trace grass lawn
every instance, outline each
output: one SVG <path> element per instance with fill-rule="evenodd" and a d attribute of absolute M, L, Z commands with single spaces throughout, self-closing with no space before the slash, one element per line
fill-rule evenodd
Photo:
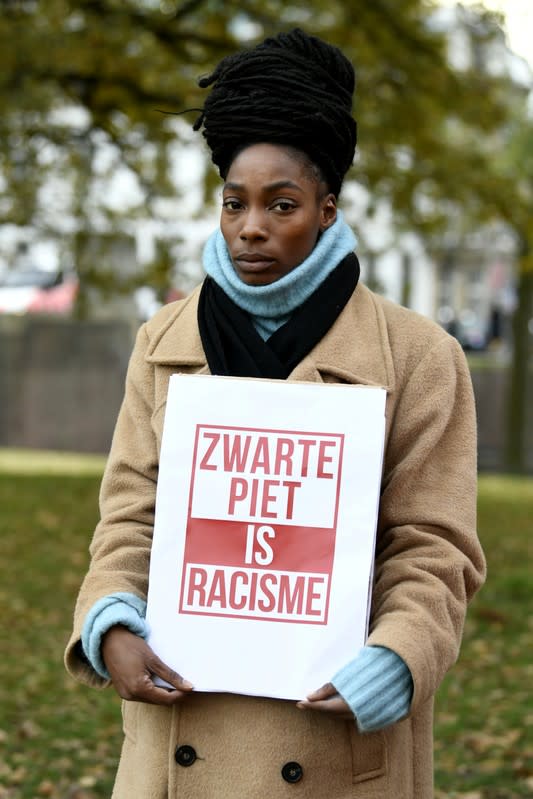
<path fill-rule="evenodd" d="M 93 799 L 110 796 L 113 775 L 120 744 L 119 701 L 112 691 L 96 692 L 75 684 L 63 670 L 62 655 L 77 590 L 88 563 L 87 544 L 97 516 L 97 497 L 102 459 L 0 451 L 0 561 L 3 569 L 0 579 L 1 636 L 0 685 L 0 799 Z M 533 480 L 485 477 L 480 480 L 480 533 L 487 555 L 491 577 L 470 610 L 461 658 L 439 692 L 436 723 L 436 799 L 508 799 L 533 796 L 533 741 L 526 736 L 533 723 L 532 677 L 533 606 L 528 559 L 533 511 Z"/>

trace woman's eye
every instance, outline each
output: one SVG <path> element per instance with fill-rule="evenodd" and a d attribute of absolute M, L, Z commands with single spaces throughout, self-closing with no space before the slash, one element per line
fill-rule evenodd
<path fill-rule="evenodd" d="M 233 199 L 228 199 L 223 201 L 223 208 L 227 210 L 234 211 L 238 210 L 242 208 L 242 204 L 238 201 Z"/>
<path fill-rule="evenodd" d="M 283 212 L 288 212 L 294 210 L 295 207 L 293 203 L 286 201 L 277 201 L 273 206 L 273 208 L 279 210 Z"/>

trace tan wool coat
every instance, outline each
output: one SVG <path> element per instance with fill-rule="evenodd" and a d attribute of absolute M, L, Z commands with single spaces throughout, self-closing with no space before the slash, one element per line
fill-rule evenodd
<path fill-rule="evenodd" d="M 174 708 L 123 702 L 125 737 L 113 799 L 396 799 L 430 799 L 433 795 L 432 733 L 433 698 L 440 681 L 457 657 L 467 603 L 484 580 L 485 564 L 476 533 L 476 432 L 472 389 L 466 362 L 458 343 L 435 324 L 376 295 L 360 284 L 331 329 L 290 375 L 291 380 L 377 385 L 387 388 L 386 443 L 378 529 L 375 576 L 369 644 L 387 646 L 401 656 L 411 671 L 415 688 L 409 717 L 379 732 L 359 734 L 356 724 L 316 712 L 298 710 L 292 702 L 221 694 L 194 694 Z M 66 652 L 66 667 L 77 679 L 94 686 L 105 684 L 82 657 L 79 638 L 86 613 L 98 598 L 120 590 L 146 597 L 160 446 L 168 380 L 172 372 L 208 373 L 197 325 L 198 289 L 189 298 L 167 306 L 140 329 L 128 372 L 126 391 L 101 489 L 101 518 L 91 546 L 92 562 L 77 601 L 73 633 Z M 285 763 L 299 763 L 303 777 L 291 784 L 281 775 Z M 197 757 L 191 766 L 179 765 L 176 749 L 191 746 Z"/>

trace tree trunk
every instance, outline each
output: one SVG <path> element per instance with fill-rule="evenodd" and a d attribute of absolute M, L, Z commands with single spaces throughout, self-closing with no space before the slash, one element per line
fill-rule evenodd
<path fill-rule="evenodd" d="M 529 244 L 524 240 L 520 255 L 517 294 L 518 303 L 513 318 L 513 352 L 507 394 L 507 430 L 505 456 L 506 470 L 513 473 L 525 473 L 527 468 L 526 440 L 528 401 L 528 378 L 530 355 L 530 323 L 533 312 L 533 271 L 529 262 Z"/>
<path fill-rule="evenodd" d="M 404 307 L 411 308 L 412 279 L 412 259 L 410 254 L 404 252 L 402 255 L 402 278 L 401 299 L 401 303 Z"/>

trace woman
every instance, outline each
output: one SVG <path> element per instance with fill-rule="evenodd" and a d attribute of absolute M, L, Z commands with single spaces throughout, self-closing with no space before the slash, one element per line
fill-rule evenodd
<path fill-rule="evenodd" d="M 101 518 L 91 546 L 92 562 L 77 602 L 74 631 L 66 652 L 67 669 L 89 685 L 102 685 L 110 678 L 123 700 L 125 740 L 113 795 L 117 799 L 291 797 L 429 799 L 432 795 L 432 710 L 435 691 L 458 652 L 466 605 L 484 579 L 484 562 L 475 530 L 476 464 L 474 411 L 468 370 L 458 343 L 434 324 L 373 294 L 360 283 L 354 236 L 337 209 L 338 194 L 355 150 L 356 128 L 350 112 L 355 79 L 351 65 L 337 49 L 296 29 L 222 61 L 202 86 L 213 86 L 198 120 L 224 182 L 220 229 L 208 240 L 203 257 L 208 278 L 189 298 L 165 307 L 139 331 L 127 377 L 126 392 L 101 490 Z M 168 380 L 173 372 L 222 374 L 295 380 L 379 385 L 387 388 L 386 444 L 378 528 L 371 626 L 367 645 L 326 684 L 298 703 L 234 695 L 195 693 L 186 676 L 173 673 L 146 645 L 145 604 L 160 446 Z M 175 687 L 170 692 L 153 684 L 154 673 Z"/>

